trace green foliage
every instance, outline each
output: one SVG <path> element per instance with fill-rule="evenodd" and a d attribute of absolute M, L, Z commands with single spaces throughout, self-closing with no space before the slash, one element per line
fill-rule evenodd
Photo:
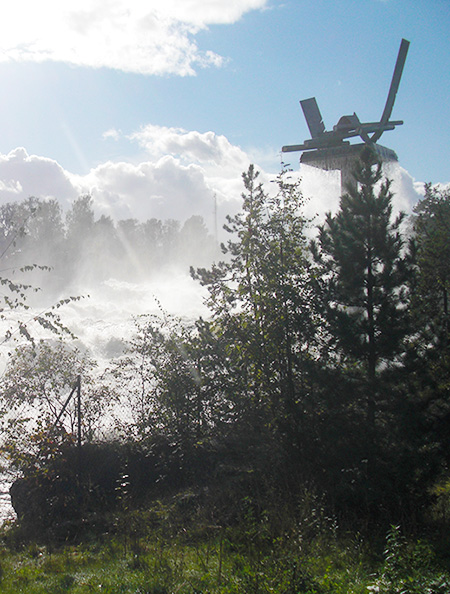
<path fill-rule="evenodd" d="M 368 150 L 361 155 L 361 163 L 354 173 L 359 187 L 342 196 L 338 213 L 334 216 L 328 214 L 324 225 L 319 228 L 319 242 L 311 244 L 320 274 L 319 285 L 326 310 L 328 327 L 338 360 L 357 362 L 365 366 L 367 375 L 378 370 L 380 365 L 390 365 L 401 352 L 403 339 L 406 331 L 403 309 L 406 303 L 407 264 L 402 252 L 403 241 L 400 229 L 404 216 L 400 215 L 392 222 L 392 194 L 389 180 L 384 180 L 376 195 L 376 186 L 382 177 L 381 166 L 374 154 Z"/>
<path fill-rule="evenodd" d="M 429 543 L 407 541 L 394 528 L 388 536 L 383 562 L 377 561 L 373 551 L 359 537 L 324 531 L 305 541 L 301 532 L 294 529 L 274 539 L 265 523 L 250 517 L 242 527 L 198 527 L 180 525 L 178 531 L 166 535 L 143 515 L 134 545 L 124 548 L 122 533 L 105 535 L 100 540 L 82 545 L 67 545 L 50 550 L 45 547 L 34 545 L 18 552 L 4 545 L 1 555 L 1 592 L 7 594 L 24 590 L 29 594 L 69 592 L 80 594 L 91 592 L 121 592 L 133 594 L 171 592 L 190 594 L 227 594 L 271 592 L 275 594 L 366 594 L 373 591 L 382 594 L 406 593 L 445 594 L 449 592 L 449 573 L 440 569 Z M 11 534 L 5 533 L 6 543 L 11 542 Z"/>
<path fill-rule="evenodd" d="M 431 512 L 433 519 L 444 527 L 447 526 L 450 515 L 450 480 L 448 476 L 444 476 L 433 485 L 431 490 L 433 498 L 433 504 L 432 502 Z"/>
<path fill-rule="evenodd" d="M 358 526 L 361 531 L 382 530 L 395 521 L 413 531 L 422 519 L 433 494 L 430 488 L 436 476 L 448 476 L 448 356 L 445 332 L 432 330 L 445 328 L 445 293 L 440 292 L 441 313 L 425 312 L 426 289 L 439 249 L 430 252 L 427 233 L 448 238 L 446 227 L 434 227 L 434 213 L 447 199 L 428 190 L 428 205 L 417 218 L 415 243 L 408 254 L 404 244 L 403 215 L 393 218 L 390 182 L 382 180 L 381 168 L 371 152 L 366 152 L 356 172 L 359 188 L 342 197 L 338 213 L 328 215 L 310 249 L 310 223 L 303 214 L 304 201 L 298 184 L 284 168 L 270 191 L 265 190 L 253 165 L 245 173 L 242 212 L 227 220 L 228 241 L 222 246 L 223 258 L 209 268 L 191 268 L 192 276 L 206 288 L 210 316 L 190 322 L 165 315 L 136 317 L 136 333 L 97 384 L 91 381 L 92 362 L 81 354 L 45 343 L 14 353 L 1 390 L 6 407 L 3 418 L 10 431 L 7 454 L 25 476 L 45 514 L 37 514 L 39 530 L 46 524 L 68 537 L 99 525 L 115 533 L 111 547 L 125 556 L 133 571 L 157 574 L 144 586 L 149 591 L 341 592 L 365 590 L 363 570 L 358 564 L 359 583 L 352 583 L 344 568 L 353 561 L 351 547 L 343 554 L 330 544 L 344 525 Z M 78 251 L 90 263 L 84 271 L 68 257 L 67 270 L 93 277 L 106 250 L 111 268 L 118 261 L 139 265 L 138 248 L 152 260 L 166 252 L 167 262 L 195 235 L 205 252 L 210 240 L 202 220 L 194 217 L 182 226 L 175 221 L 113 221 L 106 216 L 96 220 L 89 195 L 77 200 L 69 213 L 62 240 L 68 255 Z M 116 444 L 84 446 L 86 469 L 83 481 L 76 449 L 71 446 L 75 417 L 69 413 L 67 431 L 54 438 L 47 432 L 63 402 L 60 398 L 79 374 L 86 387 L 85 433 L 92 439 L 106 413 L 114 412 Z M 400 536 L 393 535 L 388 546 L 397 553 L 388 557 L 376 587 L 387 587 L 404 579 L 390 561 L 406 554 Z M 186 562 L 193 551 L 181 540 L 187 515 L 201 527 L 191 538 L 197 545 L 198 568 Z M 146 537 L 150 523 L 159 548 L 151 553 Z M 203 527 L 208 527 L 207 549 L 199 551 Z M 445 267 L 433 280 L 440 289 L 445 285 Z M 34 405 L 40 412 L 41 426 L 30 421 Z M 14 425 L 9 419 L 16 408 L 21 417 Z M 425 320 L 419 329 L 414 329 L 414 320 Z M 209 564 L 213 548 L 216 554 L 214 565 Z M 167 545 L 168 536 L 180 539 Z M 318 541 L 326 533 L 327 544 Z"/>
<path fill-rule="evenodd" d="M 448 191 L 440 190 L 426 185 L 424 198 L 416 205 L 413 220 L 413 238 L 411 244 L 411 259 L 415 266 L 415 273 L 411 279 L 412 295 L 410 311 L 411 319 L 415 332 L 410 344 L 406 364 L 409 381 L 409 392 L 414 395 L 414 404 L 415 426 L 420 424 L 426 447 L 438 454 L 447 468 L 450 461 L 449 453 L 449 429 L 450 359 L 448 295 L 450 284 L 449 268 L 450 262 L 449 242 L 450 228 L 450 197 Z"/>
<path fill-rule="evenodd" d="M 73 388 L 79 376 L 83 377 L 82 384 L 82 431 L 85 439 L 93 439 L 100 429 L 105 415 L 114 403 L 109 390 L 94 384 L 92 373 L 96 365 L 90 357 L 60 341 L 53 343 L 41 341 L 33 346 L 23 346 L 12 353 L 3 377 L 0 393 L 3 421 L 3 449 L 7 451 L 13 466 L 20 469 L 22 459 L 32 457 L 35 453 L 31 443 L 35 446 L 40 439 L 36 437 L 52 429 L 60 430 L 55 424 L 68 395 Z M 77 421 L 76 398 L 73 398 L 61 421 L 62 426 L 67 434 L 75 435 Z"/>
<path fill-rule="evenodd" d="M 141 316 L 136 319 L 136 334 L 129 344 L 128 351 L 107 373 L 107 377 L 113 377 L 122 406 L 129 412 L 124 417 L 130 419 L 132 423 L 120 422 L 120 432 L 129 437 L 133 432 L 139 441 L 145 440 L 147 436 L 161 434 L 188 450 L 207 437 L 215 424 L 225 418 L 228 405 L 226 395 L 212 389 L 206 380 L 211 367 L 209 362 L 210 354 L 199 334 L 202 325 L 182 323 L 179 319 L 164 315 L 163 319 L 157 316 Z"/>
<path fill-rule="evenodd" d="M 321 352 L 321 363 L 325 371 L 321 380 L 333 379 L 335 383 L 331 391 L 340 404 L 339 412 L 346 428 L 354 436 L 352 441 L 337 435 L 339 457 L 334 462 L 348 477 L 340 481 L 342 489 L 336 493 L 339 499 L 350 497 L 358 508 L 374 520 L 379 515 L 399 514 L 410 505 L 417 511 L 421 505 L 419 493 L 427 464 L 417 428 L 409 425 L 412 402 L 403 374 L 410 338 L 414 334 L 408 309 L 411 294 L 409 282 L 413 273 L 409 256 L 406 252 L 402 228 L 404 214 L 393 217 L 391 183 L 387 180 L 382 181 L 381 163 L 371 150 L 365 149 L 355 170 L 357 186 L 341 197 L 339 211 L 333 215 L 329 213 L 319 231 L 318 239 L 310 244 L 316 267 L 316 299 L 324 317 Z"/>
<path fill-rule="evenodd" d="M 368 587 L 369 591 L 381 594 L 442 594 L 450 592 L 450 578 L 444 572 L 440 573 L 435 561 L 432 549 L 425 542 L 410 543 L 403 537 L 398 526 L 391 528 L 386 540 L 386 547 L 384 551 L 384 562 L 380 578 L 372 585 Z"/>
<path fill-rule="evenodd" d="M 307 401 L 312 397 L 308 369 L 311 364 L 318 319 L 313 305 L 314 299 L 309 267 L 306 233 L 309 223 L 303 214 L 304 201 L 298 183 L 290 179 L 288 170 L 283 170 L 276 181 L 277 191 L 271 194 L 267 193 L 258 179 L 259 173 L 251 166 L 243 176 L 245 189 L 241 214 L 229 218 L 225 228 L 232 237 L 222 248 L 225 258 L 209 270 L 201 269 L 190 271 L 208 290 L 208 302 L 212 315 L 209 327 L 224 358 L 221 366 L 223 373 L 221 383 L 228 391 L 235 410 L 245 412 L 247 426 L 246 431 L 251 431 L 249 424 L 279 435 L 278 447 L 299 450 L 301 435 L 300 426 Z M 277 446 L 272 441 L 272 452 L 276 454 Z"/>
<path fill-rule="evenodd" d="M 426 315 L 426 321 L 427 325 L 442 344 L 447 342 L 446 336 L 441 334 L 448 331 L 448 293 L 450 286 L 450 274 L 449 270 L 450 258 L 450 248 L 448 240 L 450 232 L 450 197 L 448 192 L 434 188 L 429 184 L 425 188 L 425 196 L 419 201 L 414 210 L 414 253 L 418 271 L 415 300 L 416 307 Z"/>

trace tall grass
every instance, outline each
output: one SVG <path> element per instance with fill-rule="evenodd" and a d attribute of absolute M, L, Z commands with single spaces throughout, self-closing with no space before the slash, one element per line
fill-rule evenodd
<path fill-rule="evenodd" d="M 100 593 L 121 594 L 327 594 L 371 594 L 450 594 L 450 574 L 440 567 L 430 545 L 424 542 L 412 542 L 403 537 L 399 528 L 393 528 L 387 536 L 384 552 L 375 550 L 358 535 L 343 534 L 335 525 L 307 535 L 298 527 L 274 536 L 269 529 L 267 521 L 249 516 L 240 527 L 228 527 L 208 525 L 185 528 L 170 526 L 170 520 L 155 527 L 154 517 L 142 512 L 118 518 L 114 533 L 98 535 L 87 544 L 61 545 L 57 550 L 36 544 L 19 544 L 12 529 L 4 529 L 0 560 L 0 594 Z"/>

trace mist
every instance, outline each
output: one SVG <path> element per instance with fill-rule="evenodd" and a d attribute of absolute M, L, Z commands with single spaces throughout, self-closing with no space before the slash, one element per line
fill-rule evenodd
<path fill-rule="evenodd" d="M 45 311 L 61 300 L 78 296 L 80 300 L 66 302 L 58 311 L 64 323 L 77 338 L 78 344 L 91 352 L 94 357 L 104 361 L 116 355 L 132 332 L 134 316 L 142 314 L 173 315 L 190 319 L 209 315 L 204 303 L 205 291 L 189 274 L 190 267 L 210 267 L 212 263 L 223 258 L 219 243 L 227 241 L 228 235 L 222 228 L 227 215 L 234 215 L 240 209 L 242 185 L 240 181 L 240 191 L 230 189 L 228 200 L 215 205 L 210 202 L 192 204 L 192 211 L 181 221 L 176 214 L 187 211 L 174 200 L 162 196 L 165 206 L 159 211 L 164 214 L 172 209 L 173 216 L 166 219 L 137 217 L 118 218 L 105 213 L 104 203 L 100 209 L 95 195 L 83 194 L 70 201 L 35 197 L 7 202 L 0 206 L 0 250 L 3 274 L 7 277 L 11 271 L 14 280 L 31 286 L 28 299 L 33 311 Z M 302 192 L 306 200 L 304 215 L 312 220 L 311 233 L 322 220 L 325 212 L 337 210 L 340 196 L 340 178 L 338 172 L 327 172 L 302 165 L 299 171 L 292 171 L 289 176 L 300 181 Z M 399 164 L 390 164 L 384 172 L 392 181 L 394 210 L 410 213 L 423 191 L 423 184 L 417 184 Z M 16 337 L 19 312 L 14 312 L 3 323 Z M 262 171 L 261 179 L 267 192 L 276 192 L 276 184 L 269 182 L 276 177 Z M 37 339 L 46 339 L 47 333 L 38 327 Z M 30 266 L 35 269 L 20 273 L 21 268 Z M 25 318 L 32 322 L 34 314 L 30 312 Z M 4 342 L 2 349 L 7 352 L 10 346 Z"/>
<path fill-rule="evenodd" d="M 90 351 L 94 357 L 102 360 L 117 355 L 121 345 L 130 335 L 133 316 L 142 314 L 175 315 L 192 319 L 206 313 L 202 289 L 189 275 L 190 267 L 209 267 L 219 256 L 220 250 L 217 240 L 208 230 L 201 216 L 192 216 L 182 223 L 174 219 L 141 221 L 130 219 L 116 221 L 103 215 L 96 217 L 93 208 L 93 200 L 88 194 L 77 198 L 65 215 L 56 200 L 28 199 L 19 203 L 9 203 L 0 207 L 2 230 L 0 241 L 3 274 L 26 287 L 27 303 L 32 309 L 26 310 L 24 323 L 32 323 L 35 312 L 44 312 L 56 305 L 65 326 L 76 336 L 79 346 Z M 24 314 L 19 302 L 4 322 L 13 338 L 17 333 L 13 328 Z M 47 339 L 45 328 L 35 328 L 33 339 Z M 4 343 L 4 349 L 10 349 L 9 344 Z"/>

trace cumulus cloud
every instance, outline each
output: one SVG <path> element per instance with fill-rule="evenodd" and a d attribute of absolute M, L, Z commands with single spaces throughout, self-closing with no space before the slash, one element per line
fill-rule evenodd
<path fill-rule="evenodd" d="M 144 148 L 149 155 L 156 156 L 170 154 L 179 157 L 188 162 L 208 163 L 223 169 L 235 171 L 236 167 L 244 168 L 248 166 L 248 157 L 243 150 L 231 144 L 225 136 L 216 134 L 211 131 L 204 133 L 189 131 L 179 128 L 170 128 L 152 125 L 148 125 L 128 137 L 138 142 L 140 146 Z"/>
<path fill-rule="evenodd" d="M 242 180 L 242 172 L 248 169 L 251 162 L 249 155 L 239 147 L 230 143 L 226 137 L 210 131 L 203 133 L 176 128 L 148 125 L 128 137 L 132 141 L 137 142 L 150 158 L 152 163 L 156 163 L 166 171 L 170 162 L 181 173 L 173 179 L 183 180 L 186 173 L 195 171 L 196 177 L 202 180 L 202 188 L 199 194 L 205 201 L 203 205 L 203 212 L 208 212 L 207 218 L 211 218 L 212 198 L 214 202 L 214 208 L 218 208 L 219 221 L 223 221 L 226 214 L 234 214 L 241 204 Z M 186 205 L 201 207 L 196 198 L 187 200 Z M 262 179 L 269 179 L 262 171 Z"/>
<path fill-rule="evenodd" d="M 119 139 L 121 135 L 120 131 L 117 130 L 112 128 L 104 132 L 102 136 L 104 140 L 110 139 L 115 141 L 119 140 Z"/>
<path fill-rule="evenodd" d="M 0 155 L 0 199 L 2 203 L 18 200 L 32 196 L 38 196 L 44 198 L 61 196 L 65 200 L 73 199 L 79 190 L 73 182 L 72 176 L 67 172 L 55 161 L 51 159 L 34 155 L 30 156 L 22 146 L 5 155 Z"/>
<path fill-rule="evenodd" d="M 0 204 L 22 200 L 30 196 L 42 198 L 56 198 L 65 212 L 79 195 L 87 193 L 92 195 L 96 215 L 108 215 L 115 219 L 134 218 L 145 220 L 152 218 L 165 219 L 172 218 L 183 221 L 193 215 L 202 215 L 210 228 L 214 225 L 214 214 L 216 210 L 221 223 L 226 215 L 237 211 L 241 203 L 240 195 L 242 190 L 241 173 L 250 164 L 241 150 L 223 138 L 217 142 L 223 146 L 221 155 L 216 148 L 212 148 L 211 157 L 205 152 L 202 161 L 198 155 L 196 162 L 190 162 L 185 154 L 182 158 L 174 154 L 153 152 L 139 162 L 133 163 L 123 161 L 102 163 L 85 175 L 77 175 L 65 170 L 54 160 L 35 155 L 29 155 L 25 149 L 20 147 L 5 155 L 0 155 Z M 207 135 L 213 147 L 215 142 Z M 193 149 L 189 149 L 186 155 L 191 155 Z M 196 133 L 200 139 L 202 134 Z"/>
<path fill-rule="evenodd" d="M 116 218 L 137 218 L 141 220 L 152 218 L 166 219 L 173 218 L 182 221 L 194 214 L 206 215 L 213 210 L 213 190 L 209 185 L 204 173 L 197 165 L 185 166 L 172 157 L 168 156 L 155 162 L 147 161 L 136 165 L 122 162 L 101 164 L 82 180 L 92 195 L 97 212 L 112 215 Z"/>
<path fill-rule="evenodd" d="M 99 165 L 82 177 L 64 170 L 55 160 L 28 154 L 24 148 L 19 148 L 6 155 L 0 155 L 0 203 L 23 199 L 31 195 L 43 198 L 55 197 L 66 211 L 76 196 L 89 192 L 92 196 L 96 215 L 109 215 L 115 220 L 133 218 L 143 221 L 152 218 L 163 219 L 173 218 L 182 222 L 193 215 L 201 215 L 211 230 L 215 228 L 215 215 L 220 229 L 226 215 L 235 213 L 241 208 L 242 174 L 250 163 L 250 158 L 242 149 L 229 142 L 227 138 L 209 132 L 203 133 L 172 128 L 149 126 L 128 137 L 148 152 L 139 162 L 110 161 Z M 293 177 L 300 179 L 303 193 L 307 200 L 306 215 L 322 217 L 326 211 L 337 211 L 340 194 L 340 178 L 338 172 L 327 172 L 303 165 L 299 169 L 294 166 Z M 394 209 L 409 212 L 420 196 L 423 185 L 419 184 L 398 164 L 392 164 L 385 172 L 393 181 Z M 256 164 L 266 188 L 275 187 L 267 182 L 276 176 L 277 171 L 266 171 Z M 119 132 L 109 131 L 108 136 L 123 138 Z"/>
<path fill-rule="evenodd" d="M 222 65 L 224 59 L 211 50 L 200 50 L 195 39 L 196 34 L 210 25 L 234 23 L 249 11 L 264 8 L 268 0 L 63 0 L 42 0 L 38 3 L 32 0 L 14 0 L 14 2 L 2 3 L 0 10 L 0 61 L 60 61 L 76 65 L 95 67 L 104 67 L 151 75 L 157 74 L 193 75 L 198 67 Z"/>

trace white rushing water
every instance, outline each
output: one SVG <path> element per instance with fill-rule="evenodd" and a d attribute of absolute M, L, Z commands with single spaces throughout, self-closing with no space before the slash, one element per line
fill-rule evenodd
<path fill-rule="evenodd" d="M 63 319 L 85 347 L 87 347 L 94 358 L 100 362 L 116 356 L 121 349 L 121 342 L 130 338 L 135 330 L 134 319 L 137 315 L 150 314 L 162 316 L 166 314 L 192 319 L 208 313 L 203 301 L 205 292 L 200 285 L 186 274 L 175 272 L 141 283 L 133 283 L 111 279 L 93 287 L 86 287 L 79 294 L 89 295 L 80 301 L 67 305 L 62 314 Z"/>

